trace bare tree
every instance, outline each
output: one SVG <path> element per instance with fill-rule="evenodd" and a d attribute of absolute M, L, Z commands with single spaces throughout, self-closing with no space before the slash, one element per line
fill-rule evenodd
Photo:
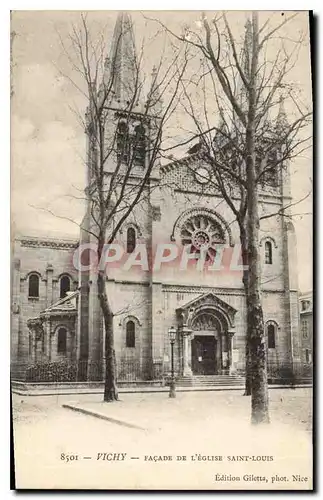
<path fill-rule="evenodd" d="M 88 143 L 88 156 L 86 161 L 88 170 L 88 184 L 86 190 L 87 216 L 81 228 L 97 241 L 96 259 L 98 263 L 104 262 L 105 253 L 136 206 L 149 198 L 149 193 L 153 186 L 150 181 L 153 168 L 159 162 L 162 136 L 163 132 L 178 103 L 181 82 L 187 65 L 187 47 L 169 51 L 172 56 L 167 59 L 164 49 L 154 68 L 150 85 L 146 82 L 142 66 L 145 44 L 145 39 L 137 56 L 133 38 L 132 21 L 126 13 L 122 13 L 117 20 L 110 57 L 106 57 L 105 38 L 97 35 L 93 37 L 87 18 L 82 13 L 79 27 L 74 26 L 69 39 L 70 47 L 62 40 L 62 48 L 67 57 L 76 79 L 68 77 L 71 82 L 83 95 L 88 103 L 84 125 Z M 97 268 L 97 294 L 103 317 L 105 333 L 105 380 L 104 401 L 118 401 L 118 394 L 116 376 L 116 361 L 114 343 L 113 316 L 118 313 L 112 310 L 106 287 L 107 268 L 99 264 Z M 138 103 L 143 101 L 143 94 L 146 89 L 147 95 L 142 108 Z"/>
<path fill-rule="evenodd" d="M 272 214 L 261 215 L 259 206 L 259 189 L 264 186 L 277 187 L 287 163 L 309 147 L 310 136 L 305 133 L 310 121 L 311 113 L 297 96 L 297 85 L 288 82 L 288 75 L 296 63 L 299 49 L 302 41 L 301 37 L 288 43 L 288 49 L 280 32 L 283 27 L 294 18 L 296 13 L 286 17 L 272 28 L 269 17 L 260 27 L 257 12 L 246 23 L 242 51 L 225 13 L 216 16 L 210 21 L 203 13 L 198 29 L 185 26 L 183 33 L 177 34 L 167 29 L 173 39 L 191 48 L 200 61 L 199 70 L 183 82 L 184 99 L 181 103 L 193 124 L 189 138 L 180 145 L 187 144 L 198 137 L 200 142 L 188 151 L 196 154 L 212 167 L 214 184 L 232 211 L 239 228 L 243 264 L 249 267 L 242 273 L 247 309 L 246 364 L 246 395 L 251 393 L 252 423 L 269 423 L 266 346 L 261 295 L 259 241 L 260 221 L 270 217 L 291 217 L 288 204 Z M 281 46 L 271 59 L 268 55 L 267 50 L 272 40 L 281 38 Z M 284 109 L 284 101 L 293 107 L 293 120 L 288 122 Z"/>

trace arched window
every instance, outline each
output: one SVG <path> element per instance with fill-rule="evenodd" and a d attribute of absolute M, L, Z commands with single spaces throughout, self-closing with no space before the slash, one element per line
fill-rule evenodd
<path fill-rule="evenodd" d="M 267 327 L 267 338 L 268 348 L 275 348 L 275 327 L 273 324 L 269 324 Z"/>
<path fill-rule="evenodd" d="M 131 320 L 127 322 L 126 327 L 126 347 L 133 348 L 135 347 L 135 325 L 134 321 Z"/>
<path fill-rule="evenodd" d="M 131 253 L 135 250 L 136 244 L 136 232 L 134 228 L 130 227 L 129 227 L 127 231 L 127 253 Z"/>
<path fill-rule="evenodd" d="M 31 274 L 29 277 L 28 296 L 31 298 L 39 298 L 39 276 L 36 274 Z"/>
<path fill-rule="evenodd" d="M 60 298 L 64 298 L 70 290 L 71 286 L 70 280 L 69 276 L 65 276 L 62 276 L 60 280 Z"/>
<path fill-rule="evenodd" d="M 125 163 L 128 163 L 129 157 L 129 138 L 128 127 L 126 123 L 122 122 L 118 124 L 117 135 L 117 152 L 118 160 Z"/>
<path fill-rule="evenodd" d="M 64 327 L 60 328 L 59 328 L 58 332 L 57 345 L 57 352 L 60 354 L 66 354 L 67 346 L 67 332 L 66 328 L 62 328 Z"/>
<path fill-rule="evenodd" d="M 145 149 L 146 151 L 145 142 L 145 130 L 143 126 L 139 125 L 135 127 L 134 140 L 134 152 L 133 150 L 135 166 L 136 165 L 143 166 L 145 165 Z"/>
<path fill-rule="evenodd" d="M 268 264 L 272 264 L 272 243 L 268 241 L 266 241 L 265 244 L 265 263 Z"/>

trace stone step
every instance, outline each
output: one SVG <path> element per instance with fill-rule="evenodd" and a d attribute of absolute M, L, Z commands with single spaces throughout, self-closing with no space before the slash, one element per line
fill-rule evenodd
<path fill-rule="evenodd" d="M 224 382 L 210 383 L 186 382 L 188 381 L 182 382 L 180 381 L 175 383 L 177 386 L 186 387 L 200 387 L 205 386 L 209 387 L 218 386 L 232 386 L 236 385 L 239 386 L 243 386 L 245 382 L 241 381 Z"/>
<path fill-rule="evenodd" d="M 218 375 L 213 376 L 204 376 L 206 377 L 201 376 L 183 377 L 178 377 L 184 379 L 205 380 L 220 380 L 231 379 L 238 378 L 236 379 L 243 378 L 243 377 L 238 376 L 234 375 L 230 376 L 230 375 Z"/>
<path fill-rule="evenodd" d="M 245 380 L 241 377 L 222 377 L 206 378 L 198 377 L 200 378 L 191 377 L 193 378 L 179 377 L 178 380 L 191 380 L 199 382 L 214 382 L 226 380 Z"/>
<path fill-rule="evenodd" d="M 186 376 L 179 377 L 177 377 L 181 379 L 194 380 L 222 380 L 229 379 L 227 380 L 238 379 L 243 379 L 243 377 L 233 374 L 235 375 L 229 375 L 225 374 L 223 375 L 204 375 L 206 376 L 201 375 L 195 376 L 196 375 L 184 377 Z"/>
<path fill-rule="evenodd" d="M 245 382 L 244 378 L 238 375 L 207 375 L 203 376 L 181 377 L 176 379 L 176 385 L 184 387 L 196 387 L 201 386 L 205 387 L 218 386 L 232 386 L 236 385 L 239 386 L 243 386 Z"/>

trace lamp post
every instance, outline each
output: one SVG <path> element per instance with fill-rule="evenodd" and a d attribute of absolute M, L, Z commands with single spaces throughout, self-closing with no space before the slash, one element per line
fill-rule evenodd
<path fill-rule="evenodd" d="M 171 346 L 171 375 L 170 388 L 169 397 L 171 398 L 175 398 L 176 396 L 175 387 L 174 366 L 174 345 L 176 338 L 176 330 L 177 329 L 172 326 L 169 330 L 168 332 Z"/>

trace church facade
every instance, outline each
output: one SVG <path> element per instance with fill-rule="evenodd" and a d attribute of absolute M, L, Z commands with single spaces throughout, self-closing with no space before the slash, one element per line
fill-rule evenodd
<path fill-rule="evenodd" d="M 171 369 L 170 328 L 177 329 L 174 350 L 175 372 L 180 377 L 191 378 L 210 375 L 224 376 L 243 375 L 245 370 L 246 311 L 239 250 L 239 230 L 232 213 L 211 180 L 212 172 L 200 151 L 192 151 L 180 159 L 154 168 L 144 201 L 137 205 L 120 229 L 116 240 L 123 249 L 126 260 L 140 245 L 146 247 L 150 256 L 156 256 L 160 245 L 172 245 L 176 250 L 176 258 L 160 266 L 120 265 L 112 266 L 107 275 L 106 285 L 110 304 L 114 313 L 114 333 L 118 380 L 125 382 L 163 381 Z M 104 380 L 105 340 L 102 316 L 98 300 L 95 269 L 81 270 L 75 266 L 75 252 L 95 242 L 87 229 L 91 223 L 88 211 L 79 241 L 21 237 L 15 241 L 13 264 L 12 303 L 12 363 L 15 379 L 54 380 L 61 366 L 63 380 Z M 277 374 L 281 370 L 290 370 L 301 361 L 298 296 L 296 240 L 293 225 L 281 216 L 262 220 L 260 242 L 262 296 L 268 353 L 269 373 Z M 259 198 L 262 215 L 278 212 L 291 198 L 289 170 L 287 165 L 273 183 L 263 186 Z M 216 255 L 216 246 L 223 249 L 221 262 L 216 266 L 200 269 L 198 264 L 202 246 L 211 257 Z M 123 67 L 123 58 L 134 38 L 132 34 L 120 45 L 112 43 L 112 50 L 118 50 L 119 68 Z M 128 14 L 120 14 L 115 29 L 114 38 L 122 36 L 124 25 L 132 26 Z M 181 264 L 183 253 L 189 247 L 191 256 L 184 268 Z M 140 112 L 134 115 L 131 125 L 133 129 L 140 123 Z M 138 165 L 138 175 L 144 175 L 145 157 Z M 132 78 L 129 69 L 119 72 L 123 78 Z M 122 98 L 118 103 L 118 113 L 122 112 Z"/>

